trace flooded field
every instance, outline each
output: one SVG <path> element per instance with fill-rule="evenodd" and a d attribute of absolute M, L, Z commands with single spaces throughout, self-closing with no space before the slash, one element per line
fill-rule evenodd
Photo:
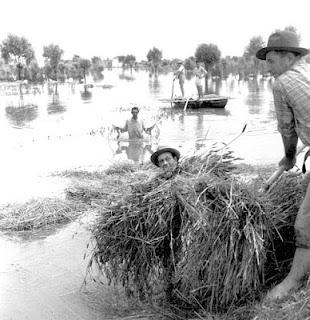
<path fill-rule="evenodd" d="M 230 97 L 225 109 L 186 110 L 186 114 L 181 110 L 172 109 L 169 103 L 164 103 L 159 100 L 170 98 L 172 89 L 172 75 L 159 75 L 156 79 L 145 71 L 135 72 L 124 72 L 118 69 L 112 71 L 105 71 L 105 79 L 99 83 L 95 83 L 86 93 L 82 84 L 59 84 L 56 91 L 55 84 L 22 88 L 23 96 L 12 84 L 8 95 L 3 84 L 0 89 L 0 133 L 2 137 L 0 145 L 3 156 L 1 170 L 2 179 L 0 189 L 6 191 L 6 200 L 2 191 L 0 202 L 19 200 L 32 192 L 41 194 L 46 191 L 57 192 L 61 183 L 57 182 L 58 187 L 52 186 L 47 180 L 46 187 L 35 190 L 36 181 L 52 172 L 75 168 L 83 168 L 89 170 L 100 167 L 105 167 L 117 160 L 123 160 L 136 151 L 126 141 L 126 134 L 122 135 L 125 141 L 118 142 L 111 131 L 112 125 L 122 126 L 126 119 L 130 117 L 131 106 L 138 106 L 141 110 L 139 116 L 145 120 L 146 125 L 151 125 L 157 120 L 157 139 L 145 143 L 143 148 L 146 161 L 157 144 L 170 145 L 180 148 L 182 154 L 190 154 L 199 149 L 206 148 L 215 142 L 228 142 L 239 134 L 246 123 L 247 131 L 231 145 L 237 156 L 242 157 L 246 163 L 277 163 L 282 154 L 282 147 L 279 135 L 276 130 L 276 123 L 269 80 L 264 79 L 244 81 L 238 81 L 234 78 L 209 82 L 210 91 Z M 196 95 L 196 90 L 193 78 L 185 83 L 185 94 Z M 176 96 L 181 93 L 176 82 L 173 89 Z"/>
<path fill-rule="evenodd" d="M 94 84 L 86 93 L 82 84 L 59 84 L 56 92 L 55 84 L 32 87 L 24 87 L 22 97 L 14 85 L 7 91 L 4 85 L 0 86 L 0 133 L 2 137 L 0 144 L 2 156 L 0 191 L 0 203 L 22 202 L 34 197 L 63 196 L 63 190 L 71 181 L 53 174 L 69 170 L 100 170 L 119 160 L 148 161 L 151 152 L 159 145 L 169 145 L 180 149 L 183 155 L 201 151 L 216 142 L 227 143 L 238 137 L 230 146 L 236 157 L 241 157 L 246 164 L 276 164 L 282 156 L 281 138 L 276 130 L 276 122 L 269 79 L 238 81 L 232 78 L 225 80 L 212 81 L 210 87 L 213 92 L 230 98 L 225 109 L 177 110 L 159 100 L 170 98 L 172 86 L 172 74 L 161 75 L 157 79 L 143 71 L 126 73 L 120 70 L 104 71 L 105 77 L 102 82 Z M 0 265 L 0 319 L 33 319 L 109 319 L 126 314 L 129 306 L 119 298 L 118 292 L 107 286 L 80 288 L 84 279 L 87 259 L 83 259 L 90 236 L 84 224 L 72 223 L 54 232 L 24 237 L 1 234 L 0 239 L 0 253 L 2 258 Z M 146 138 L 142 145 L 131 144 L 124 133 L 120 142 L 116 140 L 115 133 L 111 129 L 113 125 L 121 126 L 129 116 L 132 106 L 140 107 L 139 117 L 145 119 L 147 127 L 157 121 L 156 135 Z M 185 94 L 195 95 L 196 91 L 193 78 L 185 82 Z M 175 83 L 175 94 L 180 94 Z M 246 124 L 246 131 L 239 135 Z"/>

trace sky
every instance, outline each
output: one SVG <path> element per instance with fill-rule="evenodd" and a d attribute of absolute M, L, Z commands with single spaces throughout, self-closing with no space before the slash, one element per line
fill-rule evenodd
<path fill-rule="evenodd" d="M 309 12 L 310 4 L 309 0 L 261 0 L 257 1 L 247 0 L 146 0 L 35 0 L 9 0 L 1 2 L 0 43 L 10 34 L 26 37 L 33 47 L 38 61 L 42 63 L 43 46 L 51 44 L 58 44 L 64 51 L 64 59 L 71 59 L 76 54 L 89 59 L 94 56 L 99 56 L 103 58 L 112 58 L 119 55 L 133 54 L 138 61 L 146 59 L 147 52 L 155 46 L 161 50 L 164 58 L 168 59 L 177 58 L 183 59 L 193 56 L 198 45 L 204 43 L 217 45 L 223 57 L 227 55 L 241 56 L 252 37 L 261 35 L 266 43 L 272 31 L 293 25 L 301 36 L 301 45 L 310 48 L 310 23 Z"/>

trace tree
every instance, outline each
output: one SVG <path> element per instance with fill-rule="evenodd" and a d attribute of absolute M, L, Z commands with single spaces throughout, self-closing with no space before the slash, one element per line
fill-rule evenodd
<path fill-rule="evenodd" d="M 14 63 L 17 69 L 18 80 L 21 80 L 21 72 L 25 65 L 28 66 L 33 59 L 34 61 L 35 57 L 34 50 L 29 42 L 26 38 L 17 36 L 18 35 L 9 34 L 7 38 L 2 42 L 1 49 L 1 55 L 3 59 L 4 59 L 6 63 L 10 63 L 10 62 Z"/>
<path fill-rule="evenodd" d="M 206 70 L 210 73 L 212 68 L 215 64 L 219 62 L 221 56 L 221 52 L 215 44 L 202 44 L 197 47 L 195 54 L 196 61 L 203 62 L 205 65 Z M 208 79 L 209 78 L 205 77 L 205 92 L 208 93 Z"/>
<path fill-rule="evenodd" d="M 132 69 L 136 61 L 136 57 L 130 54 L 131 55 L 126 55 L 124 59 L 123 65 L 125 66 L 129 66 Z"/>
<path fill-rule="evenodd" d="M 59 66 L 63 53 L 63 51 L 59 46 L 54 44 L 51 44 L 48 46 L 43 47 L 43 56 L 45 59 L 45 66 L 46 76 L 52 79 L 57 81 L 58 80 Z"/>
<path fill-rule="evenodd" d="M 246 48 L 244 52 L 244 56 L 246 57 L 251 56 L 256 56 L 256 52 L 262 48 L 265 47 L 265 43 L 262 38 L 261 36 L 255 36 L 250 39 L 250 42 Z"/>
<path fill-rule="evenodd" d="M 86 76 L 89 74 L 89 70 L 91 66 L 91 64 L 90 60 L 82 58 L 80 58 L 79 62 L 79 66 L 82 73 L 83 79 L 84 77 L 84 83 L 86 89 Z"/>
<path fill-rule="evenodd" d="M 191 57 L 185 59 L 184 62 L 184 66 L 186 70 L 192 70 L 190 71 L 194 70 L 195 66 L 196 68 L 196 62 L 195 57 L 191 56 Z"/>
<path fill-rule="evenodd" d="M 198 46 L 196 50 L 195 55 L 196 60 L 200 62 L 204 62 L 205 66 L 206 69 L 209 70 L 220 60 L 221 54 L 220 50 L 218 48 L 215 44 L 202 44 Z"/>
<path fill-rule="evenodd" d="M 250 42 L 246 48 L 243 55 L 250 65 L 252 65 L 252 68 L 250 68 L 249 73 L 253 73 L 256 77 L 262 63 L 259 59 L 256 58 L 256 55 L 257 51 L 264 47 L 265 47 L 265 43 L 262 38 L 261 36 L 255 36 L 250 39 Z"/>
<path fill-rule="evenodd" d="M 162 51 L 155 47 L 154 47 L 148 51 L 147 55 L 147 59 L 150 64 L 151 64 L 151 68 L 153 69 L 155 73 L 158 73 L 158 67 L 162 59 Z"/>
<path fill-rule="evenodd" d="M 101 58 L 97 56 L 95 56 L 91 58 L 91 67 L 90 71 L 92 75 L 95 80 L 102 80 L 104 77 L 102 73 L 102 72 L 104 69 L 104 64 Z"/>

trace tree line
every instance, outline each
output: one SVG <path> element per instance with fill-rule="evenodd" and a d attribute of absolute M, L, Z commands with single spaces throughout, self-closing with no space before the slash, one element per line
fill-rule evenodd
<path fill-rule="evenodd" d="M 63 81 L 67 79 L 71 79 L 86 83 L 86 77 L 90 72 L 95 80 L 103 79 L 103 71 L 106 66 L 112 67 L 112 60 L 104 61 L 98 55 L 88 59 L 75 54 L 71 60 L 63 60 L 64 51 L 57 44 L 51 44 L 43 47 L 44 66 L 40 67 L 37 62 L 34 51 L 31 44 L 26 38 L 11 34 L 6 38 L 0 45 L 2 59 L 0 61 L 0 81 L 27 80 L 33 82 L 41 82 L 46 80 Z M 203 63 L 210 76 L 214 76 L 224 78 L 231 74 L 242 79 L 260 74 L 265 75 L 266 73 L 265 64 L 256 58 L 255 54 L 261 48 L 266 46 L 262 36 L 254 36 L 250 40 L 242 56 L 232 56 L 221 57 L 221 52 L 216 44 L 199 44 L 192 56 L 184 59 L 184 64 L 185 68 L 189 73 L 195 69 L 197 60 Z M 147 52 L 146 61 L 137 62 L 135 56 L 131 54 L 117 57 L 119 63 L 125 68 L 132 68 L 143 67 L 148 69 L 153 73 L 157 74 L 161 72 L 170 71 L 174 68 L 178 59 L 167 60 L 163 58 L 162 51 L 154 47 Z M 295 27 L 289 26 L 283 30 L 293 31 L 300 37 Z"/>
<path fill-rule="evenodd" d="M 88 74 L 91 73 L 94 79 L 102 79 L 103 77 L 104 64 L 101 58 L 97 56 L 92 57 L 90 60 L 75 54 L 71 60 L 64 60 L 63 55 L 64 51 L 57 45 L 51 44 L 43 47 L 44 66 L 40 67 L 35 56 L 35 53 L 31 44 L 25 37 L 21 37 L 16 35 L 10 34 L 0 45 L 2 61 L 0 59 L 0 81 L 27 80 L 33 82 L 41 82 L 46 80 L 59 81 L 64 81 L 71 78 L 75 80 L 85 81 Z"/>

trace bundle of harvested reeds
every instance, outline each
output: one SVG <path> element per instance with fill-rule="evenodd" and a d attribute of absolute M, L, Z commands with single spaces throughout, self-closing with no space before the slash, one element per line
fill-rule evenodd
<path fill-rule="evenodd" d="M 53 198 L 43 198 L 41 199 L 31 200 L 25 203 L 18 203 L 6 205 L 0 209 L 0 230 L 5 231 L 21 231 L 38 229 L 47 226 L 54 225 L 71 221 L 83 212 L 85 211 L 85 206 L 80 203 Z"/>
<path fill-rule="evenodd" d="M 175 298 L 182 305 L 214 311 L 224 311 L 253 299 L 272 277 L 270 268 L 265 267 L 279 264 L 279 258 L 274 253 L 277 240 L 275 235 L 282 234 L 287 223 L 297 212 L 300 199 L 297 195 L 301 187 L 298 176 L 284 175 L 278 185 L 267 194 L 258 193 L 259 184 L 254 183 L 250 186 L 236 179 L 233 173 L 234 159 L 230 151 L 212 151 L 204 155 L 186 159 L 181 162 L 183 173 L 169 180 L 153 178 L 146 181 L 142 179 L 135 183 L 133 178 L 127 185 L 127 193 L 122 188 L 119 193 L 114 195 L 114 200 L 102 207 L 97 220 L 91 230 L 95 244 L 89 266 L 89 272 L 94 264 L 106 275 L 111 282 L 122 284 L 140 297 L 151 296 L 158 290 L 164 289 L 167 298 Z M 281 187 L 285 181 L 292 185 L 292 189 L 297 188 L 295 196 L 290 196 L 290 189 Z M 277 251 L 282 246 L 279 242 Z M 280 270 L 273 270 L 274 274 Z"/>

